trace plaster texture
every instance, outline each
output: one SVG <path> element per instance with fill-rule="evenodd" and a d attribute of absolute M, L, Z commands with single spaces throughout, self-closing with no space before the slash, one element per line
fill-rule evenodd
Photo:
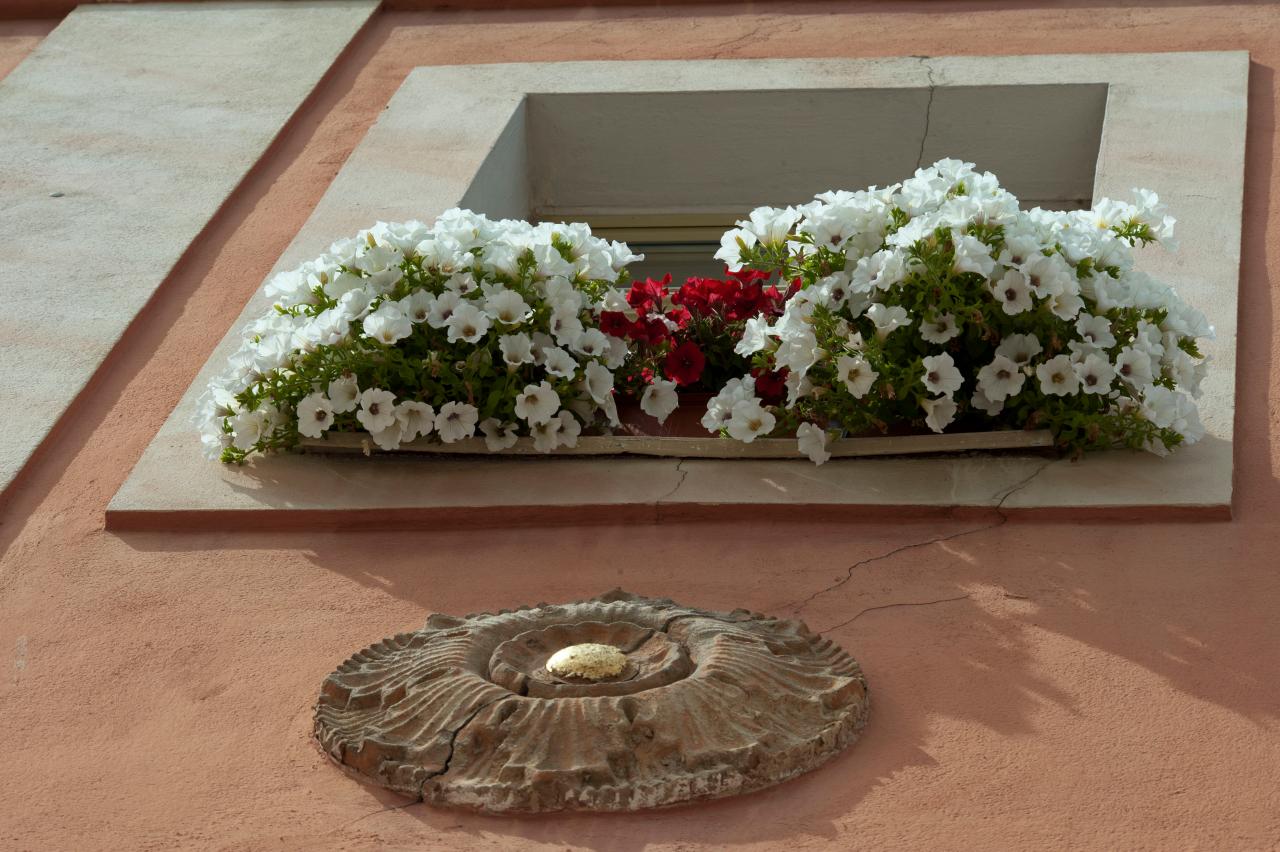
<path fill-rule="evenodd" d="M 57 24 L 57 20 L 38 19 L 19 21 L 0 21 L 0 80 L 8 75 L 43 39 Z"/>
<path fill-rule="evenodd" d="M 1000 171 L 1023 195 L 1044 200 L 1079 194 L 1092 181 L 1092 195 L 1128 198 L 1134 186 L 1156 187 L 1180 218 L 1181 252 L 1143 251 L 1140 263 L 1205 312 L 1217 330 L 1200 408 L 1207 439 L 1168 458 L 1132 453 L 1097 454 L 1078 462 L 1027 457 L 834 460 L 817 469 L 806 460 L 710 462 L 614 460 L 594 463 L 551 460 L 330 459 L 311 456 L 268 457 L 236 469 L 205 460 L 191 423 L 199 395 L 239 345 L 241 325 L 269 311 L 270 298 L 255 294 L 108 508 L 112 528 L 322 524 L 355 509 L 386 526 L 440 521 L 486 523 L 518 513 L 529 520 L 560 523 L 586 509 L 597 517 L 663 519 L 692 506 L 735 513 L 748 506 L 767 506 L 801 518 L 817 509 L 993 507 L 1100 513 L 1201 510 L 1206 517 L 1228 518 L 1231 506 L 1236 324 L 1248 58 L 1245 52 L 1204 53 L 681 62 L 582 62 L 425 67 L 412 70 L 274 269 L 280 272 L 315 256 L 331 242 L 380 220 L 431 219 L 455 204 L 498 217 L 522 217 L 547 201 L 602 200 L 609 173 L 636 173 L 614 179 L 623 204 L 653 204 L 661 162 L 682 155 L 682 144 L 646 154 L 625 148 L 615 167 L 579 152 L 584 138 L 605 149 L 624 92 L 682 92 L 681 99 L 715 110 L 715 93 L 760 88 L 799 98 L 849 100 L 848 89 L 863 90 L 854 100 L 878 129 L 851 140 L 846 157 L 859 165 L 822 174 L 843 188 L 885 184 L 943 156 L 968 157 Z M 1041 116 L 1040 98 L 1069 105 L 1079 121 L 1096 129 L 1079 137 Z M 734 175 L 751 166 L 739 155 L 701 158 L 717 185 L 736 185 Z M 1088 154 L 1041 151 L 1055 142 L 1068 148 L 1098 146 Z M 1101 85 L 1106 84 L 1106 118 L 1097 142 Z M 656 122 L 655 95 L 643 94 L 640 107 Z M 1034 130 L 1021 135 L 1013 118 L 1022 113 Z M 889 130 L 912 143 L 890 146 Z M 677 185 L 673 204 L 691 202 Z M 1096 159 L 1096 173 L 1078 164 L 1081 159 Z M 568 163 L 585 163 L 577 176 Z"/>
<path fill-rule="evenodd" d="M 1273 4 L 983 2 L 793 4 L 778 11 L 754 6 L 381 15 L 304 110 L 292 131 L 240 188 L 129 332 L 0 512 L 0 719 L 7 736 L 0 777 L 0 849 L 519 850 L 1177 849 L 1254 850 L 1274 847 L 1280 837 L 1280 685 L 1275 613 L 1280 610 L 1280 337 L 1280 172 L 1275 168 L 1280 19 Z M 439 523 L 401 532 L 105 532 L 106 506 L 223 335 L 303 224 L 343 162 L 412 67 L 489 58 L 518 61 L 740 57 L 1248 50 L 1251 56 L 1239 337 L 1234 520 L 1230 523 L 1053 523 L 1023 518 L 888 518 L 855 511 L 859 523 L 775 522 L 772 512 L 744 511 L 715 523 L 466 530 Z M 316 686 L 351 649 L 442 612 L 467 612 L 588 596 L 615 585 L 712 609 L 748 608 L 802 619 L 856 656 L 874 689 L 876 708 L 856 749 L 807 776 L 752 796 L 659 813 L 518 819 L 439 812 L 341 775 L 309 742 Z"/>
<path fill-rule="evenodd" d="M 341 0 L 337 3 L 164 5 L 81 8 L 71 13 L 0 86 L 0 233 L 7 235 L 0 257 L 5 309 L 0 325 L 0 409 L 6 413 L 0 435 L 0 492 L 12 481 L 184 253 L 377 6 L 373 0 Z"/>

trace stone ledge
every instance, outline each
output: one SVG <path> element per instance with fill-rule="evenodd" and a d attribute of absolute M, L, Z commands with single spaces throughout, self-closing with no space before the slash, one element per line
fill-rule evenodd
<path fill-rule="evenodd" d="M 1238 52 L 844 60 L 574 62 L 417 68 L 410 75 L 344 167 L 277 266 L 285 270 L 323 250 L 332 240 L 382 219 L 430 218 L 459 202 L 492 214 L 527 216 L 525 107 L 527 93 L 729 91 L 745 88 L 806 90 L 840 88 L 929 90 L 990 85 L 1107 84 L 1107 106 L 1093 194 L 1126 197 L 1133 186 L 1154 187 L 1180 218 L 1181 254 L 1144 251 L 1143 265 L 1206 312 L 1218 331 L 1201 408 L 1209 437 L 1167 459 L 1128 453 L 1099 454 L 1078 463 L 1018 457 L 840 460 L 816 469 L 806 461 L 544 460 L 373 460 L 289 456 L 264 459 L 237 471 L 204 460 L 190 422 L 196 396 L 237 345 L 239 326 L 268 307 L 261 294 L 251 301 L 110 504 L 106 518 L 111 528 L 388 526 L 662 522 L 740 516 L 747 506 L 781 516 L 837 519 L 982 511 L 990 516 L 1162 520 L 1229 517 L 1232 491 L 1236 327 L 1248 55 Z M 981 163 L 980 151 L 925 151 L 927 156 L 969 156 Z"/>
<path fill-rule="evenodd" d="M 1201 485 L 1232 448 L 1225 442 L 1209 439 L 1172 459 L 1124 452 L 1077 461 L 1020 455 L 834 460 L 818 468 L 804 460 L 689 460 L 606 457 L 564 458 L 330 457 L 284 456 L 237 468 L 218 468 L 222 497 L 196 506 L 171 503 L 164 481 L 134 476 L 107 509 L 106 524 L 112 530 L 187 529 L 408 529 L 433 526 L 491 527 L 548 524 L 582 525 L 740 520 L 744 510 L 766 512 L 770 520 L 850 521 L 923 517 L 1032 517 L 1043 520 L 1221 520 L 1230 518 L 1230 493 Z"/>
<path fill-rule="evenodd" d="M 175 8 L 160 4 L 87 8 L 72 12 L 0 85 L 0 232 L 6 237 L 0 265 L 8 299 L 0 325 L 0 407 L 7 415 L 0 436 L 0 492 L 14 479 L 177 263 L 377 8 L 376 0 L 305 1 L 292 4 L 204 3 Z M 78 276 L 60 258 L 86 264 Z"/>

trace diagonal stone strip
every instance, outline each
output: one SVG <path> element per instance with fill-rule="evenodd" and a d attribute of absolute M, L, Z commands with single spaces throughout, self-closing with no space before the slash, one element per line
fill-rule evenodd
<path fill-rule="evenodd" d="M 7 488 L 183 254 L 377 8 L 376 0 L 306 0 L 294 3 L 209 3 L 82 7 L 72 12 L 0 86 L 0 259 L 0 412 L 0 492 Z"/>

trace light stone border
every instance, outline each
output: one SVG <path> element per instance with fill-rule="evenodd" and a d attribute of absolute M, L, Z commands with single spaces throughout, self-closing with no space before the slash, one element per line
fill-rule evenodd
<path fill-rule="evenodd" d="M 1108 102 L 1095 179 L 1094 196 L 1127 197 L 1132 186 L 1155 188 L 1179 218 L 1180 253 L 1143 250 L 1141 264 L 1206 312 L 1218 331 L 1200 410 L 1209 434 L 1198 444 L 1164 459 L 1128 451 L 1098 454 L 1077 462 L 1020 456 L 841 460 L 816 468 L 806 461 L 633 459 L 378 459 L 281 456 L 230 469 L 204 459 L 190 423 L 197 395 L 237 346 L 239 326 L 268 307 L 264 296 L 253 298 L 108 507 L 107 524 L 116 529 L 219 524 L 304 525 L 315 522 L 398 525 L 448 518 L 480 523 L 553 516 L 580 520 L 653 519 L 752 506 L 810 514 L 859 516 L 871 507 L 1036 509 L 1105 516 L 1230 516 L 1236 336 L 1248 64 L 1245 52 L 811 60 L 585 62 L 415 68 L 339 174 L 276 268 L 288 269 L 376 219 L 430 218 L 458 203 L 495 215 L 520 215 L 527 206 L 528 184 L 508 177 L 527 173 L 524 118 L 526 93 L 794 89 L 865 87 L 940 90 L 954 86 L 1108 83 Z M 916 145 L 925 163 L 953 152 L 930 149 L 925 113 Z"/>
<path fill-rule="evenodd" d="M 377 8 L 376 0 L 305 0 L 301 2 L 108 5 L 74 9 L 0 85 L 0 284 L 5 296 L 0 326 L 0 492 L 15 478 L 174 267 Z"/>

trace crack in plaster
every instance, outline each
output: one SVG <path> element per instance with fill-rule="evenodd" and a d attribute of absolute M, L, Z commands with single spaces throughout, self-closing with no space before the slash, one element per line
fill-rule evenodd
<path fill-rule="evenodd" d="M 1048 459 L 1030 474 L 1007 489 L 1000 497 L 992 508 L 999 518 L 995 522 L 978 527 L 899 546 L 883 554 L 857 561 L 847 568 L 844 575 L 834 583 L 817 591 L 801 601 L 786 604 L 796 616 L 807 606 L 820 596 L 836 590 L 849 582 L 858 568 L 889 559 L 898 554 L 910 550 L 950 541 L 1000 527 L 1009 521 L 1009 517 L 1003 510 L 1004 505 L 1011 495 L 1025 488 L 1057 459 Z"/>
<path fill-rule="evenodd" d="M 824 634 L 829 633 L 847 626 L 868 612 L 886 609 L 904 607 L 918 607 L 927 606 L 970 599 L 971 595 L 965 594 L 958 596 L 920 602 L 900 602 L 874 606 L 865 608 L 850 618 L 835 625 L 825 628 L 820 632 Z"/>
<path fill-rule="evenodd" d="M 659 506 L 665 502 L 673 498 L 683 485 L 689 472 L 683 467 L 688 459 L 680 459 L 674 467 L 674 471 L 680 475 L 675 485 L 665 494 L 658 498 L 655 502 L 655 506 Z"/>
<path fill-rule="evenodd" d="M 731 54 L 735 54 L 738 48 L 757 41 L 760 32 L 764 28 L 764 24 L 758 24 L 751 27 L 749 31 L 741 35 L 723 41 L 713 46 L 707 55 L 712 59 L 719 59 Z"/>
<path fill-rule="evenodd" d="M 365 820 L 386 812 L 406 809 L 418 805 L 425 804 L 420 798 L 404 804 L 386 807 L 363 815 L 335 829 L 331 833 L 343 831 Z"/>
<path fill-rule="evenodd" d="M 934 70 L 929 61 L 930 57 L 924 56 L 915 57 L 925 69 L 929 84 L 927 104 L 923 131 L 918 153 L 916 168 L 922 168 L 925 154 L 927 140 L 930 132 L 931 114 L 937 85 L 934 75 Z"/>

